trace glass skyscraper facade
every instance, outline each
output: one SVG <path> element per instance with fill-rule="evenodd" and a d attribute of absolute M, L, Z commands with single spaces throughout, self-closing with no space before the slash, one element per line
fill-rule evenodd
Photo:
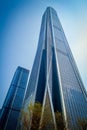
<path fill-rule="evenodd" d="M 2 108 L 1 113 L 0 126 L 0 130 L 16 130 L 17 128 L 18 121 L 21 108 L 22 108 L 23 101 L 24 101 L 25 92 L 27 84 L 28 77 L 29 73 L 29 71 L 21 67 L 18 67 L 16 70 L 13 78 L 9 89 L 3 105 Z"/>
<path fill-rule="evenodd" d="M 43 112 L 42 114 L 44 118 L 45 111 L 44 113 L 44 108 L 45 104 L 49 103 L 49 106 L 52 114 L 52 118 L 54 123 L 54 129 L 56 130 L 56 125 L 55 127 L 56 121 L 54 113 L 54 112 L 58 111 L 62 113 L 65 121 L 66 123 L 66 127 L 70 130 L 75 130 L 79 129 L 78 122 L 77 124 L 78 119 L 87 119 L 87 93 L 82 82 L 79 72 L 74 59 L 68 43 L 66 38 L 62 27 L 56 12 L 53 8 L 49 7 L 48 7 L 43 15 L 39 39 L 38 46 L 33 66 L 26 94 L 25 99 L 25 105 L 26 103 L 35 102 L 40 102 L 43 106 Z"/>

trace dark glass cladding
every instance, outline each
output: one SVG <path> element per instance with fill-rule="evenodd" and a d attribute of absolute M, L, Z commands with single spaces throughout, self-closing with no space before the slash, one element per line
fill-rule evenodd
<path fill-rule="evenodd" d="M 11 104 L 13 100 L 15 94 L 16 88 L 14 85 L 11 85 L 8 91 L 7 95 L 5 99 L 4 105 L 2 106 L 10 108 L 11 106 Z"/>
<path fill-rule="evenodd" d="M 53 69 L 52 74 L 52 87 L 53 85 L 52 90 L 52 99 L 55 113 L 57 111 L 62 112 L 61 103 L 60 95 L 59 84 L 58 76 L 57 71 L 56 61 L 55 56 L 54 49 L 53 47 L 53 52 L 52 65 L 52 71 Z"/>
<path fill-rule="evenodd" d="M 14 96 L 14 101 L 12 105 L 12 108 L 18 110 L 20 110 L 22 108 L 22 104 L 24 96 L 25 91 L 23 90 L 25 89 L 19 88 L 18 87 L 16 94 L 15 98 Z"/>
<path fill-rule="evenodd" d="M 25 93 L 25 91 L 27 83 L 29 71 L 21 67 L 18 67 L 15 73 L 13 78 L 9 89 L 3 105 L 1 113 L 0 128 L 0 130 L 16 130 L 17 125 L 18 121 L 18 117 L 19 117 L 20 110 L 22 107 L 23 102 Z"/>
<path fill-rule="evenodd" d="M 8 121 L 7 119 L 7 124 L 5 128 L 5 130 L 16 130 L 17 124 L 18 123 L 19 111 L 11 110 L 9 116 Z"/>
<path fill-rule="evenodd" d="M 36 96 L 36 102 L 38 102 L 42 103 L 43 101 L 44 94 L 45 88 L 46 83 L 45 85 L 46 82 L 46 63 L 45 65 L 46 61 L 46 52 L 44 49 L 43 51 L 41 63 L 40 69 L 38 82 Z"/>

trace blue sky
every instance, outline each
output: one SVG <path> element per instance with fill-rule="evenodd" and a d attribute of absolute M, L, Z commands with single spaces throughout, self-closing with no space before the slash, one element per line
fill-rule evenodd
<path fill-rule="evenodd" d="M 62 25 L 68 41 L 73 54 L 78 67 L 80 73 L 84 84 L 87 91 L 87 35 L 86 37 L 87 31 L 87 0 L 36 0 L 0 0 L 0 61 L 0 108 L 2 105 L 9 87 L 14 73 L 18 65 L 31 70 L 35 55 L 37 47 L 40 29 L 41 21 L 42 16 L 47 6 L 51 6 L 56 10 Z"/>

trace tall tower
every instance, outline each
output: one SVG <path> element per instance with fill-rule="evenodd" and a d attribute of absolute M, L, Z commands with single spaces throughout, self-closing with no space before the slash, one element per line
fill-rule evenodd
<path fill-rule="evenodd" d="M 13 78 L 9 89 L 3 105 L 1 113 L 0 126 L 0 130 L 15 130 L 17 129 L 17 125 L 20 112 L 21 108 L 22 108 L 22 104 L 24 99 L 25 93 L 27 82 L 28 77 L 29 73 L 29 71 L 21 67 L 18 67 L 15 73 Z"/>
<path fill-rule="evenodd" d="M 38 46 L 33 66 L 31 74 L 25 99 L 25 103 L 28 102 L 40 102 L 43 106 L 43 110 L 42 117 L 40 118 L 44 118 L 45 111 L 44 110 L 45 105 L 49 103 L 49 108 L 52 114 L 52 116 L 54 127 L 53 129 L 57 129 L 55 128 L 56 121 L 54 112 L 58 111 L 62 113 L 67 127 L 68 128 L 72 130 L 76 130 L 79 128 L 78 123 L 77 124 L 78 119 L 87 119 L 87 94 L 83 84 L 79 73 L 74 59 L 71 51 L 67 41 L 62 27 L 56 12 L 53 8 L 49 7 L 48 7 L 45 12 L 42 18 L 41 30 L 40 33 Z"/>

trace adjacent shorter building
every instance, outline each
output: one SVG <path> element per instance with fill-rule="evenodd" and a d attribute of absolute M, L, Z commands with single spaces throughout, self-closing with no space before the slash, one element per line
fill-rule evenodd
<path fill-rule="evenodd" d="M 0 109 L 0 120 L 1 118 L 1 113 L 2 109 Z"/>
<path fill-rule="evenodd" d="M 9 89 L 3 105 L 1 113 L 0 128 L 0 130 L 16 130 L 17 128 L 18 120 L 21 108 L 22 108 L 23 100 L 24 100 L 25 92 L 27 84 L 29 72 L 29 70 L 27 70 L 21 67 L 18 67 L 16 70 L 16 71 L 13 78 Z"/>

